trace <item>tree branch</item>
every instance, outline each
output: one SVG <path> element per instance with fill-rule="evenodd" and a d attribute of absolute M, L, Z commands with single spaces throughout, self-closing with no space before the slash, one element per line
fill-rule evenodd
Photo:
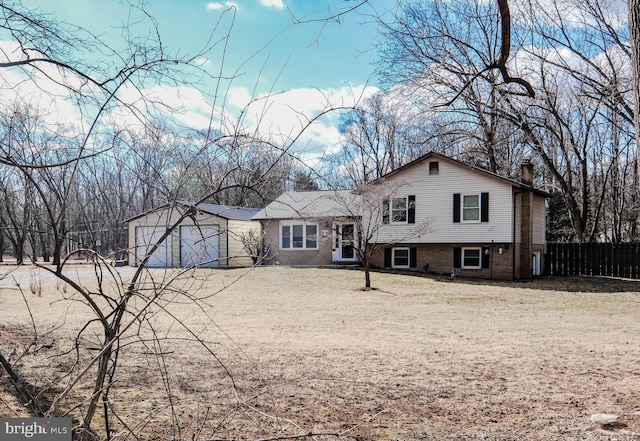
<path fill-rule="evenodd" d="M 500 72 L 505 83 L 515 83 L 524 87 L 529 97 L 535 98 L 535 91 L 529 82 L 519 77 L 511 77 L 507 68 L 507 64 L 510 53 L 511 37 L 511 17 L 508 4 L 508 0 L 497 0 L 500 14 L 501 24 L 501 46 L 499 60 L 492 66 L 488 66 L 497 68 Z"/>

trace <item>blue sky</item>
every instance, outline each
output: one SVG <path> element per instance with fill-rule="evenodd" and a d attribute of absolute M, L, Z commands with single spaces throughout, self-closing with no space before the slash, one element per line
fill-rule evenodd
<path fill-rule="evenodd" d="M 242 112 L 244 126 L 267 133 L 271 138 L 290 139 L 298 132 L 305 119 L 322 110 L 328 100 L 337 105 L 352 105 L 354 101 L 374 92 L 377 33 L 375 15 L 382 14 L 396 4 L 395 0 L 372 0 L 337 20 L 327 21 L 321 19 L 352 8 L 360 2 L 356 0 L 148 0 L 144 9 L 157 21 L 163 43 L 170 53 L 177 51 L 182 55 L 193 55 L 206 45 L 214 29 L 213 40 L 221 42 L 201 60 L 205 69 L 214 76 L 219 71 L 224 50 L 223 72 L 225 76 L 239 75 L 230 83 L 223 84 L 224 112 L 237 116 Z M 149 22 L 140 22 L 140 15 L 130 15 L 130 7 L 121 0 L 22 0 L 26 7 L 52 13 L 58 19 L 85 28 L 109 43 L 122 44 L 122 26 L 131 21 L 139 23 L 130 28 L 136 37 L 143 37 L 150 31 Z M 173 88 L 166 85 L 155 85 L 147 92 L 157 98 L 188 109 L 182 117 L 182 122 L 201 128 L 209 121 L 215 82 L 198 84 L 199 91 Z M 298 143 L 308 150 L 307 158 L 313 160 L 339 147 L 338 114 L 332 114 L 313 124 Z M 254 104 L 252 100 L 275 94 Z"/>
<path fill-rule="evenodd" d="M 157 20 L 164 43 L 172 51 L 189 54 L 204 46 L 220 17 L 224 16 L 214 37 L 219 38 L 230 32 L 225 64 L 227 75 L 239 70 L 242 75 L 234 81 L 235 85 L 253 88 L 258 80 L 259 92 L 271 90 L 280 91 L 303 87 L 329 88 L 346 84 L 358 85 L 370 80 L 375 59 L 376 26 L 372 15 L 377 11 L 384 11 L 394 4 L 395 0 L 375 0 L 341 17 L 340 21 L 321 22 L 313 21 L 351 8 L 359 2 L 352 0 L 221 0 L 214 1 L 187 0 L 151 0 L 146 2 L 146 10 Z M 129 7 L 118 0 L 23 0 L 24 5 L 52 13 L 58 18 L 83 27 L 110 40 L 118 37 L 120 27 L 128 21 Z M 211 53 L 209 62 L 213 72 L 219 68 L 220 53 Z M 141 36 L 148 30 L 147 24 L 134 28 Z M 231 5 L 235 5 L 235 16 L 227 10 Z M 296 18 L 306 22 L 293 24 Z"/>

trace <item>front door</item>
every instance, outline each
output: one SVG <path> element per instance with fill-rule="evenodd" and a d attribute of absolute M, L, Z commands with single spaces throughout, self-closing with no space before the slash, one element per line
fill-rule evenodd
<path fill-rule="evenodd" d="M 355 261 L 357 260 L 357 256 L 355 248 L 356 244 L 356 228 L 354 223 L 346 223 L 342 224 L 334 224 L 334 261 L 340 261 L 344 262 Z"/>

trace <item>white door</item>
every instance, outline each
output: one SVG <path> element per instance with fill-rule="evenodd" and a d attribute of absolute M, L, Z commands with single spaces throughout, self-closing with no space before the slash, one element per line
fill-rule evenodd
<path fill-rule="evenodd" d="M 136 265 L 139 265 L 151 249 L 159 240 L 167 229 L 161 227 L 139 226 L 135 230 L 136 240 Z M 170 267 L 172 264 L 172 253 L 170 236 L 162 242 L 149 258 L 147 262 L 147 267 Z"/>
<path fill-rule="evenodd" d="M 181 267 L 216 267 L 220 265 L 219 240 L 219 230 L 218 226 L 181 226 L 180 231 L 180 245 Z"/>
<path fill-rule="evenodd" d="M 337 262 L 341 261 L 344 262 L 352 262 L 357 260 L 357 256 L 355 248 L 356 244 L 356 228 L 354 223 L 347 223 L 343 224 L 334 224 L 334 245 L 333 260 Z"/>

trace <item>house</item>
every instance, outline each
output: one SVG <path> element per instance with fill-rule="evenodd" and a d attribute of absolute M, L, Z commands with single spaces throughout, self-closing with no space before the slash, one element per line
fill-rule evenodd
<path fill-rule="evenodd" d="M 524 162 L 520 180 L 509 179 L 436 153 L 429 153 L 374 181 L 373 186 L 387 186 L 389 195 L 383 206 L 382 225 L 377 231 L 374 241 L 380 249 L 370 263 L 381 267 L 427 271 L 436 273 L 505 280 L 529 278 L 541 274 L 546 246 L 546 208 L 545 201 L 549 194 L 533 188 L 533 164 Z M 362 224 L 381 221 L 370 216 L 365 209 Z"/>
<path fill-rule="evenodd" d="M 250 266 L 254 263 L 242 240 L 243 235 L 254 229 L 259 237 L 260 223 L 251 219 L 260 209 L 244 208 L 202 203 L 195 207 L 185 202 L 178 203 L 161 207 L 139 215 L 128 220 L 129 252 L 129 266 L 138 266 L 151 249 L 166 232 L 168 227 L 175 224 L 180 218 L 185 217 L 182 221 L 152 254 L 147 262 L 148 267 L 227 267 Z"/>
<path fill-rule="evenodd" d="M 523 163 L 521 180 L 509 179 L 436 153 L 429 153 L 364 186 L 356 191 L 287 192 L 253 217 L 262 222 L 265 244 L 269 249 L 270 262 L 291 265 L 312 265 L 357 261 L 353 247 L 366 244 L 372 250 L 370 264 L 379 267 L 504 280 L 528 278 L 541 273 L 546 245 L 546 192 L 533 188 L 533 166 L 527 162 Z"/>
<path fill-rule="evenodd" d="M 356 239 L 356 226 L 361 210 L 354 211 L 354 204 L 357 205 L 358 196 L 350 190 L 339 190 L 337 191 L 290 191 L 283 194 L 254 216 L 253 220 L 261 221 L 264 238 L 265 264 L 300 265 L 354 264 L 358 260 L 354 248 Z"/>

